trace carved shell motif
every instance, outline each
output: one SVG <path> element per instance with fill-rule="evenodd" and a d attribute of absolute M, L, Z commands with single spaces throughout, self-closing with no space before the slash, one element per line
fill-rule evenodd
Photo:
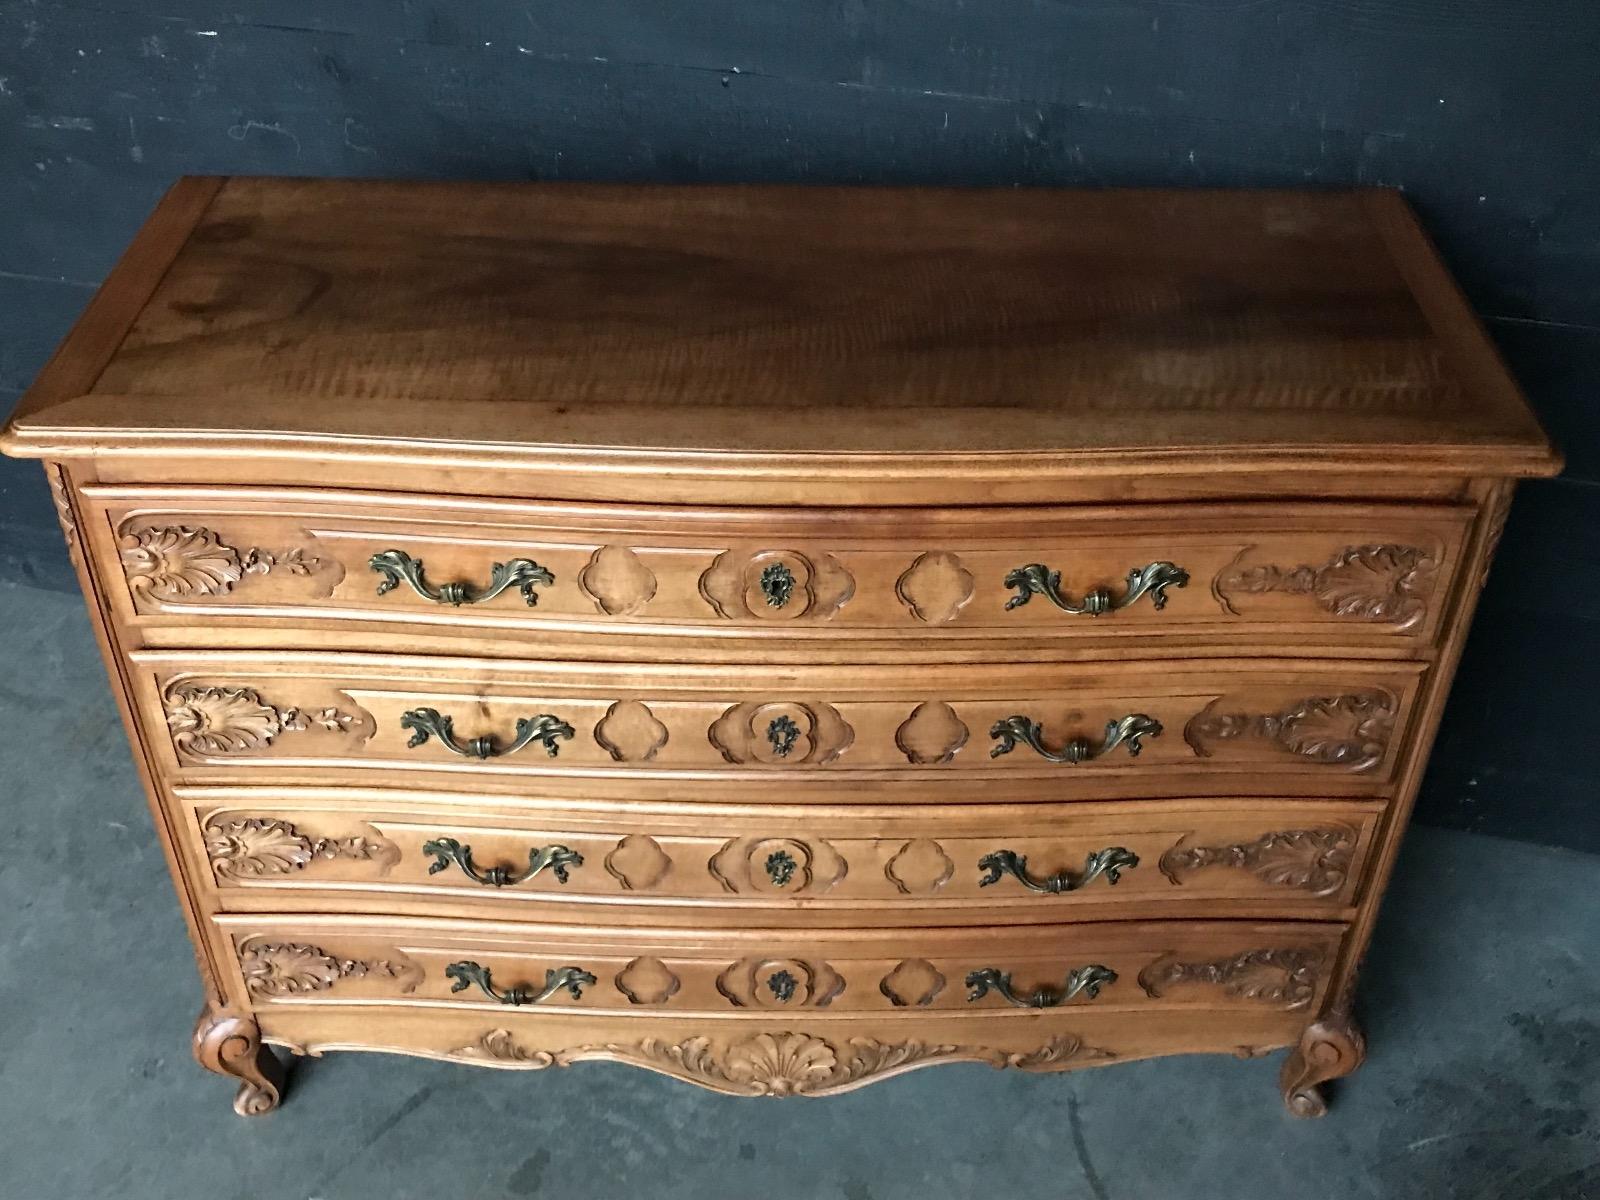
<path fill-rule="evenodd" d="M 360 717 L 329 706 L 309 713 L 297 707 L 280 708 L 267 703 L 253 688 L 180 684 L 169 687 L 163 697 L 169 730 L 177 751 L 197 755 L 235 754 L 264 748 L 283 732 L 301 732 L 313 727 L 336 732 L 348 732 L 363 723 Z"/>
<path fill-rule="evenodd" d="M 194 596 L 226 596 L 246 574 L 264 574 L 277 569 L 293 575 L 309 575 L 321 565 L 321 560 L 295 548 L 276 553 L 252 547 L 242 552 L 222 541 L 217 533 L 201 526 L 123 526 L 121 558 L 126 576 L 132 589 L 159 599 L 180 600 Z"/>
<path fill-rule="evenodd" d="M 247 987 L 252 994 L 271 997 L 280 997 L 328 990 L 341 980 L 376 975 L 402 981 L 402 991 L 411 992 L 421 980 L 421 970 L 409 961 L 342 959 L 329 954 L 318 947 L 304 944 L 254 942 L 244 948 L 240 956 L 240 964 Z"/>
<path fill-rule="evenodd" d="M 288 874 L 303 869 L 316 859 L 332 860 L 341 858 L 382 863 L 385 869 L 399 859 L 398 848 L 382 837 L 309 838 L 287 821 L 264 818 L 243 818 L 232 820 L 213 820 L 205 826 L 206 851 L 215 872 L 222 878 L 257 878 L 277 874 Z"/>

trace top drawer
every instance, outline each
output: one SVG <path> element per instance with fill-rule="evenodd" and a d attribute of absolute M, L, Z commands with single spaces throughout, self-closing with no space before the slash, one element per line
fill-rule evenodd
<path fill-rule="evenodd" d="M 534 640 L 546 656 L 569 645 L 586 657 L 694 659 L 726 654 L 730 640 L 800 646 L 816 660 L 851 661 L 882 654 L 943 659 L 1119 652 L 1131 638 L 1185 647 L 1212 642 L 1231 652 L 1241 641 L 1318 652 L 1409 655 L 1436 637 L 1473 510 L 1448 506 L 1257 504 L 1018 509 L 794 510 L 596 506 L 257 489 L 89 487 L 89 543 L 109 579 L 120 618 L 145 646 L 259 644 L 262 624 L 316 622 L 349 644 L 381 635 L 383 624 L 405 623 L 408 648 L 427 650 L 455 635 L 492 632 L 479 651 L 496 655 Z"/>

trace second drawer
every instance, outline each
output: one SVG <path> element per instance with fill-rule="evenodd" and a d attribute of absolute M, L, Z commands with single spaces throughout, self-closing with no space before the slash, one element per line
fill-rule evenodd
<path fill-rule="evenodd" d="M 785 912 L 885 920 L 898 910 L 906 920 L 1012 919 L 1050 921 L 1142 913 L 1184 915 L 1185 907 L 1235 901 L 1255 910 L 1333 917 L 1354 902 L 1381 806 L 1366 801 L 1218 799 L 1019 806 L 765 807 L 757 812 L 726 805 L 644 804 L 516 806 L 481 797 L 355 789 L 182 788 L 174 792 L 189 844 L 228 910 L 267 909 L 300 899 L 311 907 L 330 894 L 368 893 L 374 907 L 515 914 L 545 906 L 616 905 L 688 909 L 742 909 L 761 921 Z"/>

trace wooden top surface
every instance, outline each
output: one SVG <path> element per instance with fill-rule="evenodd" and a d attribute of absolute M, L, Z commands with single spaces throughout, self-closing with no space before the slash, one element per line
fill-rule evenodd
<path fill-rule="evenodd" d="M 454 184 L 233 178 L 184 180 L 174 188 L 19 410 L 3 443 L 11 452 L 59 457 L 131 450 L 181 454 L 195 439 L 337 457 L 417 455 L 476 462 L 526 451 L 651 455 L 666 469 L 698 469 L 721 455 L 804 466 L 804 457 L 1025 456 L 1068 474 L 1116 463 L 1130 470 L 1407 469 L 1436 473 L 1549 474 L 1558 466 L 1542 432 L 1396 193 L 1380 192 L 1090 191 Z"/>

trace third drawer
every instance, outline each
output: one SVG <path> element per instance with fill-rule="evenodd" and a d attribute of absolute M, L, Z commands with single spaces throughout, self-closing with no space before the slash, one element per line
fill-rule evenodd
<path fill-rule="evenodd" d="M 374 911 L 505 917 L 590 906 L 654 908 L 662 921 L 715 907 L 719 921 L 773 922 L 793 912 L 819 923 L 1007 920 L 1044 921 L 1204 914 L 1342 916 L 1354 902 L 1383 808 L 1371 802 L 1235 798 L 1042 805 L 800 807 L 669 804 L 514 803 L 452 794 L 352 789 L 180 788 L 171 793 L 192 854 L 213 885 L 221 907 L 240 911 L 361 902 Z"/>

